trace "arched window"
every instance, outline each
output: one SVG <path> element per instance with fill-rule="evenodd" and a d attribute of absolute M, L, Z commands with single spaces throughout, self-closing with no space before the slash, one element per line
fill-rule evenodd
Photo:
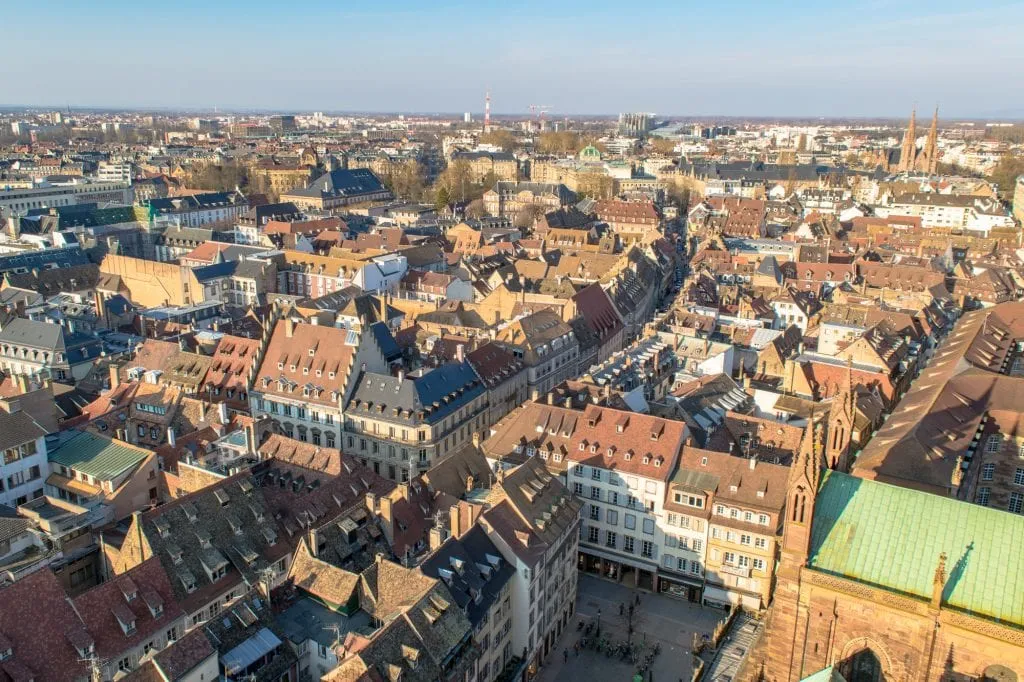
<path fill-rule="evenodd" d="M 875 652 L 870 649 L 863 649 L 852 656 L 849 662 L 848 674 L 846 676 L 848 682 L 884 682 L 885 678 L 883 674 L 881 662 Z"/>

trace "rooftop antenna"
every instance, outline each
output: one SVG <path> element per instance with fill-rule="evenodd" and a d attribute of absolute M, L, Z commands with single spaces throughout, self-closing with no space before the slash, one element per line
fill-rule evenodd
<path fill-rule="evenodd" d="M 491 131 L 490 114 L 491 101 L 490 96 L 489 89 L 487 89 L 485 96 L 484 128 L 484 133 L 488 133 Z"/>
<path fill-rule="evenodd" d="M 102 667 L 102 662 L 94 652 L 87 657 L 77 659 L 81 662 L 88 663 L 90 672 L 89 676 L 90 682 L 103 682 L 104 678 Z"/>

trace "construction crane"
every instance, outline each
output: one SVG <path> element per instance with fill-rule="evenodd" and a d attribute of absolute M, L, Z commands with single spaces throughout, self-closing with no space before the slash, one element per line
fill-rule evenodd
<path fill-rule="evenodd" d="M 548 105 L 538 105 L 532 104 L 528 106 L 532 114 L 537 119 L 539 128 L 542 129 L 544 128 L 546 113 L 552 109 L 552 107 Z"/>

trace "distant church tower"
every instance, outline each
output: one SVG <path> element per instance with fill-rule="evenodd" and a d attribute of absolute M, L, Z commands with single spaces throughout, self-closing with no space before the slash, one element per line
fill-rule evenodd
<path fill-rule="evenodd" d="M 937 146 L 937 133 L 938 107 L 936 107 L 931 124 L 925 147 L 919 152 L 916 146 L 916 108 L 912 113 L 904 137 L 901 149 L 898 171 L 903 172 L 921 171 L 930 174 L 935 174 L 937 170 L 938 157 Z"/>

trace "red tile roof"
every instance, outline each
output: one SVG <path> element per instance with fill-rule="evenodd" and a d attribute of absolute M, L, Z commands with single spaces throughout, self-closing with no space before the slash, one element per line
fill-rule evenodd
<path fill-rule="evenodd" d="M 346 344 L 347 335 L 353 332 L 333 327 L 308 324 L 296 324 L 290 320 L 281 320 L 276 325 L 258 372 L 254 389 L 270 395 L 278 395 L 321 405 L 338 406 L 338 395 L 342 394 L 355 356 L 356 347 Z M 313 388 L 308 396 L 304 395 L 304 388 L 307 384 Z M 279 380 L 284 380 L 283 387 Z"/>
<path fill-rule="evenodd" d="M 102 659 L 112 660 L 127 650 L 141 644 L 167 629 L 185 615 L 175 600 L 172 588 L 159 559 L 153 557 L 143 562 L 128 572 L 125 577 L 119 577 L 95 587 L 73 599 L 74 606 L 90 634 L 94 637 L 97 655 Z M 132 620 L 135 624 L 135 631 L 126 635 L 119 621 Z M 154 617 L 149 603 L 160 606 L 160 614 Z M 134 598 L 129 602 L 125 594 L 134 594 Z"/>
<path fill-rule="evenodd" d="M 0 632 L 10 642 L 13 653 L 12 657 L 3 663 L 4 669 L 10 664 L 31 670 L 37 680 L 58 681 L 79 679 L 87 676 L 87 667 L 71 642 L 88 645 L 93 639 L 84 629 L 54 574 L 48 569 L 44 568 L 0 590 L 0 603 L 5 605 L 0 611 Z"/>

